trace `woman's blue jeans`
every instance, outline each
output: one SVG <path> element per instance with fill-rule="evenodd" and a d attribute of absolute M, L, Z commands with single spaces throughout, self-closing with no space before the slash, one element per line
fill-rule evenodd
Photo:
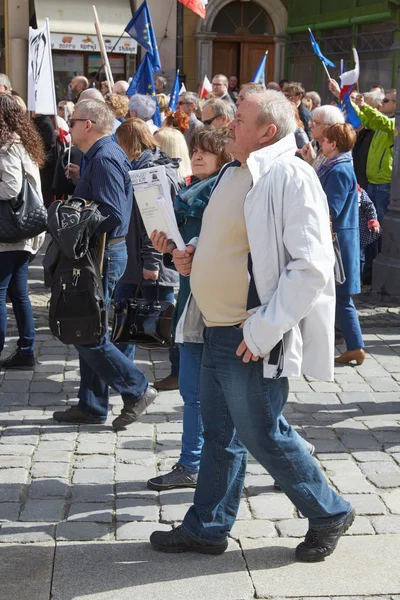
<path fill-rule="evenodd" d="M 107 332 L 96 346 L 79 345 L 75 346 L 79 353 L 81 381 L 78 395 L 79 401 L 78 406 L 81 411 L 92 416 L 107 418 L 109 397 L 109 386 L 117 391 L 121 396 L 124 402 L 133 403 L 146 392 L 148 382 L 141 370 L 130 360 L 126 358 L 110 340 Z M 109 309 L 113 293 L 118 281 L 125 271 L 127 260 L 127 253 L 125 241 L 112 245 L 108 245 L 105 251 L 103 271 L 103 285 L 107 307 Z"/>
<path fill-rule="evenodd" d="M 346 344 L 347 350 L 354 350 L 364 348 L 364 344 L 360 325 L 355 305 L 351 296 L 337 294 L 336 299 L 336 324 L 340 329 Z"/>
<path fill-rule="evenodd" d="M 186 343 L 182 344 L 178 344 L 180 355 L 179 388 L 184 404 L 182 442 L 181 453 L 179 461 L 182 464 L 189 470 L 194 472 L 198 472 L 200 464 L 200 459 L 203 442 L 203 427 L 200 409 L 200 376 L 203 344 L 195 343 Z"/>
<path fill-rule="evenodd" d="M 132 298 L 135 296 L 137 284 L 121 283 L 117 285 L 114 296 L 114 300 L 117 301 L 127 298 Z M 171 365 L 171 375 L 177 377 L 179 374 L 179 349 L 175 346 L 169 349 L 169 358 Z M 173 303 L 175 298 L 173 286 L 159 286 L 159 301 L 168 301 Z M 132 361 L 134 360 L 136 347 L 135 344 L 120 343 L 116 345 L 123 354 Z M 143 285 L 141 291 L 141 295 L 145 300 L 152 301 L 156 300 L 156 286 Z"/>
<path fill-rule="evenodd" d="M 335 492 L 328 484 L 317 462 L 310 454 L 304 441 L 282 415 L 288 396 L 289 387 L 287 378 L 264 379 L 262 361 L 244 363 L 241 358 L 236 356 L 236 351 L 243 338 L 243 331 L 236 327 L 214 327 L 205 329 L 205 337 L 200 378 L 200 400 L 204 431 L 204 442 L 202 450 L 199 474 L 193 504 L 184 518 L 183 527 L 193 537 L 208 541 L 220 541 L 229 533 L 235 521 L 242 493 L 246 469 L 247 449 L 280 485 L 282 489 L 302 514 L 309 519 L 310 527 L 317 529 L 325 529 L 342 522 L 351 510 L 351 505 Z"/>
<path fill-rule="evenodd" d="M 0 253 L 0 354 L 4 347 L 7 324 L 7 311 L 6 300 L 7 290 L 12 303 L 17 324 L 19 336 L 17 347 L 22 354 L 30 354 L 34 352 L 35 331 L 32 308 L 29 297 L 28 286 L 28 267 L 31 254 L 26 251 L 9 251 Z"/>

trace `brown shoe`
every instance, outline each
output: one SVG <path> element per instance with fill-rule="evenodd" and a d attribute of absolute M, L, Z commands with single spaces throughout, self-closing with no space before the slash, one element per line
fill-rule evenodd
<path fill-rule="evenodd" d="M 153 384 L 153 387 L 159 391 L 170 391 L 179 389 L 178 378 L 177 376 L 173 376 L 172 373 L 165 378 L 161 380 L 157 381 Z"/>
<path fill-rule="evenodd" d="M 357 365 L 362 365 L 364 361 L 366 354 L 363 348 L 353 350 L 349 350 L 340 355 L 335 357 L 335 362 L 340 363 L 349 363 L 356 360 Z"/>
<path fill-rule="evenodd" d="M 113 428 L 117 431 L 126 429 L 127 426 L 137 421 L 141 415 L 146 409 L 155 399 L 158 395 L 157 391 L 152 386 L 148 386 L 146 392 L 134 403 L 129 403 L 125 402 L 124 406 L 121 411 L 120 415 L 113 420 L 112 424 Z"/>

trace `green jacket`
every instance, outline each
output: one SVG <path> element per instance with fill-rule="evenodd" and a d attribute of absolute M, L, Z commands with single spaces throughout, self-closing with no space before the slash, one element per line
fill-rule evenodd
<path fill-rule="evenodd" d="M 392 176 L 393 151 L 395 131 L 395 117 L 388 117 L 377 110 L 365 104 L 362 109 L 353 104 L 354 109 L 362 122 L 364 126 L 375 131 L 368 153 L 366 173 L 368 182 L 372 184 L 382 184 L 391 183 Z"/>

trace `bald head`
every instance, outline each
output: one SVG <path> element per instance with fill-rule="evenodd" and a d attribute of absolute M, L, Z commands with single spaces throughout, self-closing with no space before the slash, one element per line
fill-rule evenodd
<path fill-rule="evenodd" d="M 79 100 L 78 102 L 89 99 L 98 100 L 102 102 L 106 102 L 103 96 L 100 91 L 94 88 L 89 88 L 87 89 L 82 91 L 80 95 L 79 96 Z"/>
<path fill-rule="evenodd" d="M 111 92 L 121 95 L 126 95 L 127 89 L 128 91 L 129 86 L 128 82 L 124 81 L 120 80 L 122 81 L 117 81 L 114 85 Z"/>
<path fill-rule="evenodd" d="M 79 98 L 80 94 L 89 87 L 89 82 L 87 78 L 83 76 L 75 76 L 71 81 L 69 85 L 71 92 L 74 97 L 75 103 Z"/>

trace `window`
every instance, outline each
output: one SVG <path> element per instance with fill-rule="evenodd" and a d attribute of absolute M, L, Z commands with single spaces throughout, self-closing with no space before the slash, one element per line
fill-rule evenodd
<path fill-rule="evenodd" d="M 264 10 L 257 4 L 253 2 L 246 2 L 235 0 L 220 10 L 213 23 L 212 29 L 220 34 L 231 35 L 274 35 L 274 30 L 272 22 Z"/>

